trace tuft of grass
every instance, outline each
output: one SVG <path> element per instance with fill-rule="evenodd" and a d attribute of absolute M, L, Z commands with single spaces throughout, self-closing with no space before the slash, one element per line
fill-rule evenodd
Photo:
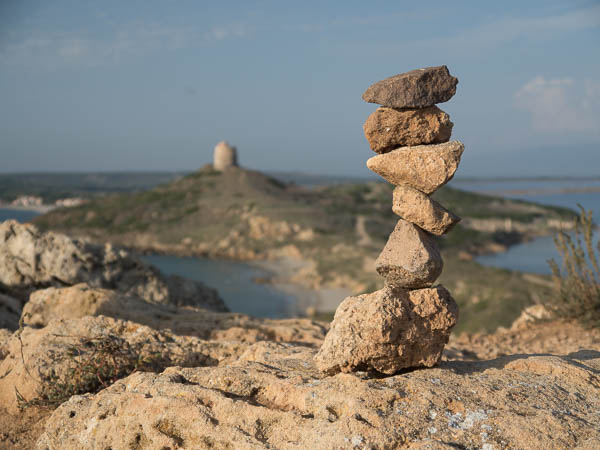
<path fill-rule="evenodd" d="M 562 231 L 555 236 L 554 241 L 562 259 L 562 270 L 554 259 L 549 261 L 556 287 L 556 294 L 549 306 L 558 317 L 577 319 L 584 325 L 594 327 L 600 326 L 600 270 L 598 261 L 600 256 L 600 243 L 594 249 L 594 227 L 591 211 L 587 211 L 579 204 L 580 216 L 575 221 L 574 237 Z"/>
<path fill-rule="evenodd" d="M 75 338 L 75 344 L 68 344 L 67 351 L 51 355 L 53 366 L 64 365 L 68 367 L 63 375 L 57 374 L 55 369 L 51 369 L 47 374 L 39 374 L 40 387 L 37 392 L 37 397 L 29 400 L 25 398 L 15 389 L 19 409 L 25 409 L 31 407 L 55 408 L 73 396 L 88 393 L 95 393 L 105 388 L 136 371 L 146 371 L 159 372 L 169 365 L 168 360 L 159 353 L 150 353 L 142 349 L 141 345 L 132 345 L 122 338 L 114 335 L 109 335 L 96 338 L 89 338 L 69 336 L 59 336 L 62 337 Z"/>

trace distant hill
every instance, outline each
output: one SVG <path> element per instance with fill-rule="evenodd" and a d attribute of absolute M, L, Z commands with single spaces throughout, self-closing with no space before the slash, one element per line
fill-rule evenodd
<path fill-rule="evenodd" d="M 116 192 L 129 192 L 149 189 L 159 184 L 166 183 L 186 174 L 182 172 L 108 172 L 74 173 L 56 173 L 22 173 L 0 174 L 0 199 L 9 202 L 22 195 L 32 195 L 41 197 L 45 203 L 53 203 L 56 199 L 70 197 L 87 197 Z"/>
<path fill-rule="evenodd" d="M 391 211 L 392 185 L 378 181 L 340 184 L 309 189 L 295 184 L 289 184 L 255 171 L 232 167 L 221 173 L 208 167 L 143 192 L 110 194 L 74 208 L 58 209 L 37 218 L 34 222 L 43 229 L 52 229 L 102 242 L 108 241 L 139 250 L 246 260 L 287 257 L 301 258 L 308 264 L 295 280 L 310 286 L 346 286 L 358 292 L 373 290 L 382 282 L 371 266 L 398 219 Z M 529 203 L 475 194 L 444 187 L 434 194 L 436 199 L 463 218 L 463 223 L 440 241 L 447 258 L 443 280 L 454 294 L 453 285 L 458 285 L 457 299 L 465 305 L 476 296 L 480 308 L 492 300 L 492 284 L 502 291 L 502 298 L 520 298 L 512 303 L 516 305 L 503 308 L 509 312 L 505 322 L 509 323 L 531 299 L 530 286 L 520 278 L 510 273 L 482 267 L 468 259 L 468 255 L 499 248 L 541 232 L 548 232 L 549 219 L 557 222 L 571 218 L 573 213 L 565 209 L 544 207 Z M 488 287 L 488 294 L 476 291 Z M 510 230 L 506 230 L 506 221 L 510 220 Z"/>

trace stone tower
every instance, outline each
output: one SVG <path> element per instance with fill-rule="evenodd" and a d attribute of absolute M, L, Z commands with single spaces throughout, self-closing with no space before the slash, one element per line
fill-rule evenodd
<path fill-rule="evenodd" d="M 446 65 L 415 70 L 385 79 L 371 85 L 362 96 L 365 101 L 381 105 L 366 121 L 363 128 L 372 150 L 379 154 L 367 160 L 367 167 L 394 185 L 392 211 L 400 217 L 384 248 L 375 262 L 376 270 L 385 280 L 384 288 L 375 292 L 346 298 L 338 307 L 329 331 L 315 359 L 318 368 L 331 375 L 340 372 L 372 370 L 392 375 L 403 368 L 432 367 L 439 361 L 452 329 L 458 318 L 458 306 L 443 285 L 433 285 L 442 272 L 443 263 L 436 238 L 448 232 L 460 219 L 429 196 L 451 179 L 458 167 L 464 148 L 462 143 L 450 140 L 453 125 L 447 114 L 435 105 L 447 101 L 455 95 L 458 79 L 450 75 Z"/>
<path fill-rule="evenodd" d="M 225 141 L 221 141 L 215 146 L 214 150 L 213 163 L 213 167 L 215 170 L 222 171 L 229 167 L 238 166 L 237 159 L 237 152 L 236 148 L 231 146 Z"/>

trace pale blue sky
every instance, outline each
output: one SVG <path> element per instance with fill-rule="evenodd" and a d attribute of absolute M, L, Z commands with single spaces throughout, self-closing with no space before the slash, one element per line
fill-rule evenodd
<path fill-rule="evenodd" d="M 600 175 L 600 1 L 413 2 L 389 1 L 215 1 L 151 0 L 130 1 L 2 0 L 0 8 L 0 171 L 191 170 L 210 161 L 213 146 L 224 138 L 239 148 L 241 164 L 253 168 L 333 174 L 366 175 L 365 160 L 373 155 L 363 135 L 362 123 L 377 106 L 362 102 L 361 93 L 374 81 L 419 67 L 446 64 L 460 81 L 455 98 L 441 106 L 455 123 L 453 136 L 467 145 L 459 175 Z"/>

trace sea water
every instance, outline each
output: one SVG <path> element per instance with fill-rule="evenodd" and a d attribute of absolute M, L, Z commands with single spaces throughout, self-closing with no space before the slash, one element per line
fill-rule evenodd
<path fill-rule="evenodd" d="M 596 223 L 600 223 L 600 192 L 569 192 L 569 190 L 581 190 L 600 187 L 600 180 L 568 180 L 558 180 L 486 181 L 454 181 L 451 185 L 456 188 L 494 195 L 505 193 L 508 198 L 524 200 L 546 205 L 566 207 L 579 213 L 578 204 L 587 210 L 591 210 Z M 553 259 L 560 265 L 561 259 L 554 242 L 553 236 L 544 236 L 531 241 L 512 246 L 505 252 L 480 256 L 476 260 L 483 265 L 542 274 L 550 274 L 551 270 L 548 260 Z M 595 249 L 598 242 L 598 232 L 595 232 Z M 558 192 L 562 190 L 567 192 Z"/>

